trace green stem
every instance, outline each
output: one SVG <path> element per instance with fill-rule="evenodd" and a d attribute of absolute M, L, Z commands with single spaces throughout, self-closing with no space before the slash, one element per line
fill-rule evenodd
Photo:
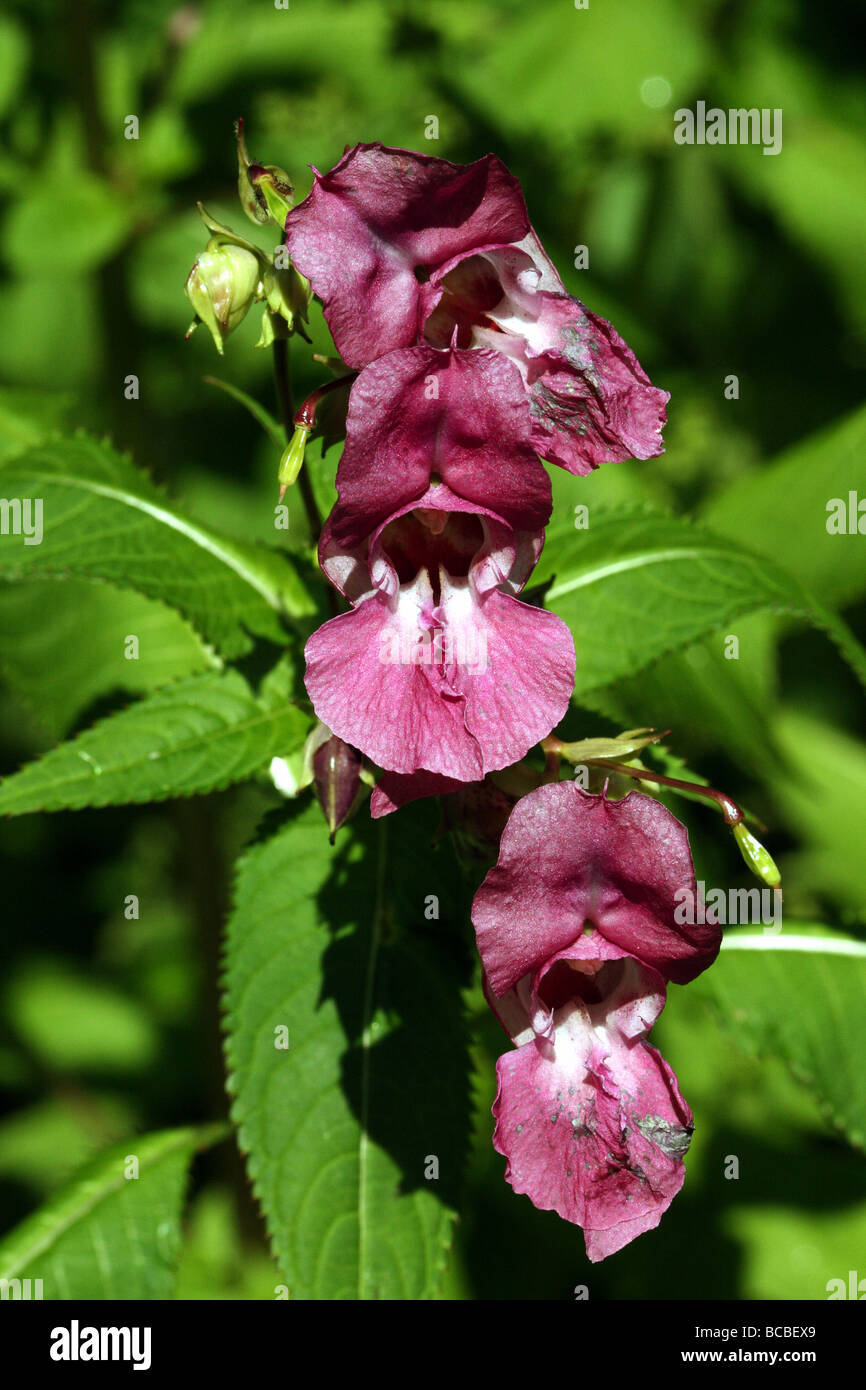
<path fill-rule="evenodd" d="M 294 410 L 290 370 L 290 361 L 287 338 L 276 337 L 273 343 L 273 354 L 275 386 L 280 415 L 285 432 L 287 442 L 294 431 Z M 308 472 L 302 469 L 298 479 L 298 485 L 314 542 L 317 542 L 322 529 L 323 521 L 313 491 Z"/>

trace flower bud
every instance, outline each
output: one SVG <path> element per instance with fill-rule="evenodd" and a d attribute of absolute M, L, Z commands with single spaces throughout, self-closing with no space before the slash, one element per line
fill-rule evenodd
<path fill-rule="evenodd" d="M 317 748 L 312 757 L 313 779 L 317 796 L 324 812 L 332 844 L 338 829 L 349 819 L 361 789 L 361 777 L 362 759 L 360 753 L 335 735 L 331 736 Z"/>
<path fill-rule="evenodd" d="M 303 465 L 306 445 L 311 431 L 309 427 L 301 425 L 296 427 L 294 432 L 280 460 L 278 475 L 281 497 L 287 488 L 295 482 Z"/>
<path fill-rule="evenodd" d="M 742 820 L 732 826 L 733 833 L 744 860 L 754 874 L 771 888 L 778 888 L 781 882 L 781 875 L 774 861 L 766 849 L 746 827 Z"/>
<path fill-rule="evenodd" d="M 257 296 L 260 282 L 260 264 L 256 255 L 242 247 L 218 242 L 216 238 L 211 238 L 206 249 L 196 260 L 186 283 L 186 293 L 196 313 L 196 318 L 187 333 L 188 338 L 199 322 L 205 323 L 211 333 L 218 352 L 222 355 L 224 341 L 243 319 Z"/>
<path fill-rule="evenodd" d="M 296 320 L 306 321 L 311 295 L 310 283 L 291 265 L 284 269 L 268 264 L 263 276 L 262 286 L 268 309 L 271 313 L 284 319 L 290 333 L 299 330 Z"/>
<path fill-rule="evenodd" d="M 240 201 L 246 215 L 258 225 L 266 225 L 272 221 L 284 232 L 287 215 L 293 204 L 294 188 L 286 172 L 277 166 L 260 164 L 250 161 L 246 147 L 243 119 L 239 119 L 236 125 L 238 165 L 238 189 Z"/>

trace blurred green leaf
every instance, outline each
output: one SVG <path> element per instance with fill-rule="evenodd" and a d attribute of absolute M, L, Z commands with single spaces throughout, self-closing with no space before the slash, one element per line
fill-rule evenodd
<path fill-rule="evenodd" d="M 24 1046 L 45 1066 L 57 1072 L 98 1071 L 123 1074 L 143 1070 L 156 1055 L 157 1041 L 152 1024 L 137 1002 L 106 983 L 76 975 L 69 962 L 33 959 L 6 981 L 3 989 L 4 1015 Z"/>
<path fill-rule="evenodd" d="M 792 877 L 802 891 L 826 895 L 841 908 L 861 913 L 866 920 L 866 878 L 863 871 L 863 846 L 866 823 L 866 749 L 861 742 L 810 713 L 785 707 L 776 720 L 776 736 L 785 756 L 773 785 L 773 793 L 802 849 L 786 859 L 784 873 L 786 884 Z"/>
<path fill-rule="evenodd" d="M 178 1270 L 176 1296 L 179 1301 L 224 1299 L 235 1301 L 241 1299 L 275 1300 L 282 1279 L 266 1249 L 251 1249 L 242 1239 L 238 1224 L 237 1205 L 234 1194 L 227 1188 L 211 1186 L 201 1192 L 191 1205 L 185 1225 L 186 1232 Z"/>
<path fill-rule="evenodd" d="M 451 958 L 449 935 L 461 928 L 466 907 L 455 903 L 458 873 L 445 845 L 430 848 L 437 818 L 423 802 L 401 813 L 398 839 L 390 847 L 388 822 L 359 817 L 353 824 L 355 835 L 331 851 L 320 808 L 314 803 L 269 839 L 250 850 L 241 863 L 227 946 L 226 1008 L 233 1115 L 277 1258 L 293 1299 L 423 1299 L 433 1297 L 440 1282 L 455 1216 L 454 1201 L 467 1146 L 468 1113 L 466 1040 L 458 974 Z M 438 895 L 442 920 L 425 921 L 427 894 Z M 438 1160 L 438 1178 L 424 1177 L 431 1155 Z M 288 1049 L 277 1047 L 280 1028 L 288 1029 Z"/>
<path fill-rule="evenodd" d="M 0 461 L 11 458 L 40 441 L 64 423 L 73 399 L 70 394 L 33 389 L 18 389 L 2 387 L 0 391 Z"/>
<path fill-rule="evenodd" d="M 43 534 L 40 543 L 25 545 L 23 536 L 0 536 L 0 571 L 13 579 L 31 575 L 70 575 L 103 580 L 160 600 L 182 613 L 205 639 L 229 657 L 251 648 L 250 632 L 281 642 L 283 634 L 277 615 L 306 616 L 316 611 L 312 600 L 287 555 L 233 541 L 180 514 L 145 474 L 106 444 L 78 435 L 71 439 L 55 440 L 0 465 L 0 484 L 7 498 L 29 498 L 43 501 Z"/>
<path fill-rule="evenodd" d="M 56 281 L 56 294 L 63 296 L 63 277 L 98 267 L 121 247 L 131 228 L 135 212 L 128 197 L 81 168 L 71 173 L 46 169 L 38 174 L 31 174 L 25 186 L 27 191 L 13 204 L 6 218 L 0 243 L 5 260 L 19 275 L 42 274 Z"/>
<path fill-rule="evenodd" d="M 622 728 L 642 721 L 654 727 L 671 729 L 671 744 L 689 749 L 691 756 L 722 747 L 733 760 L 763 776 L 776 776 L 780 751 L 773 731 L 772 716 L 776 695 L 774 665 L 776 619 L 768 613 L 755 613 L 725 623 L 718 632 L 680 652 L 668 653 L 664 659 L 608 686 L 581 695 L 580 703 L 607 716 Z M 724 654 L 728 637 L 738 637 L 738 659 L 727 659 Z"/>
<path fill-rule="evenodd" d="M 738 541 L 747 536 L 754 549 L 772 557 L 795 556 L 798 578 L 827 604 L 843 604 L 866 593 L 866 546 L 861 535 L 829 535 L 827 503 L 836 498 L 843 499 L 847 508 L 849 490 L 857 491 L 866 501 L 866 407 L 861 407 L 843 420 L 803 440 L 755 472 L 749 473 L 710 500 L 704 511 L 703 518 L 717 533 Z"/>
<path fill-rule="evenodd" d="M 226 1131 L 222 1125 L 160 1131 L 146 1136 L 134 1136 L 104 1153 L 39 1210 L 10 1233 L 0 1245 L 0 1279 L 41 1279 L 46 1300 L 144 1300 L 172 1298 L 180 1240 L 180 1220 L 188 1170 L 194 1154 L 220 1140 Z M 132 1159 L 138 1163 L 133 1173 Z"/>
<path fill-rule="evenodd" d="M 795 1077 L 813 1090 L 829 1120 L 857 1147 L 866 1150 L 866 1077 L 861 1060 L 866 1050 L 866 1015 L 862 1006 L 866 990 L 866 943 L 810 924 L 789 923 L 777 934 L 739 929 L 726 932 L 721 953 L 715 964 L 690 987 L 714 1001 L 724 1025 L 747 1049 L 784 1058 Z"/>
<path fill-rule="evenodd" d="M 650 8 L 639 0 L 620 0 L 614 5 L 592 4 L 578 11 L 572 3 L 496 9 L 494 26 L 487 26 L 454 59 L 461 88 L 499 128 L 524 138 L 527 131 L 567 146 L 575 145 L 587 132 L 601 128 L 627 134 L 671 130 L 669 111 L 652 109 L 641 95 L 646 79 L 663 78 L 669 93 L 661 98 L 662 107 L 677 107 L 689 94 L 711 59 L 698 17 L 676 0 L 657 0 Z"/>
<path fill-rule="evenodd" d="M 743 151 L 733 147 L 723 157 L 730 174 L 755 201 L 771 209 L 794 241 L 822 262 L 830 273 L 838 296 L 863 339 L 866 335 L 866 262 L 861 252 L 866 236 L 866 153 L 862 134 L 827 117 L 793 120 L 786 92 L 784 102 L 767 103 L 781 106 L 785 114 L 784 146 L 780 156 L 757 160 L 742 157 Z"/>
<path fill-rule="evenodd" d="M 12 1179 L 37 1191 L 40 1196 L 66 1182 L 74 1170 L 93 1157 L 94 1152 L 105 1146 L 106 1136 L 101 1134 L 102 1142 L 96 1143 L 95 1130 L 110 1129 L 109 1138 L 113 1139 L 134 1127 L 133 1107 L 116 1095 L 108 1096 L 80 1092 L 71 1087 L 61 1096 L 50 1095 L 44 1100 L 17 1110 L 0 1121 L 0 1178 Z"/>
<path fill-rule="evenodd" d="M 176 611 L 133 592 L 83 580 L 31 579 L 0 585 L 0 669 L 15 691 L 28 702 L 52 737 L 58 740 L 94 699 L 117 692 L 143 693 L 216 665 L 216 659 Z M 129 636 L 137 638 L 137 656 L 127 659 Z"/>
<path fill-rule="evenodd" d="M 69 388 L 78 389 L 92 378 L 98 366 L 100 335 L 97 300 L 93 285 L 86 275 L 66 276 L 59 294 L 57 284 L 43 268 L 38 274 L 22 278 L 12 277 L 0 285 L 0 319 L 4 327 L 0 339 L 0 372 L 11 381 L 21 382 L 33 389 L 42 389 L 46 381 L 58 389 Z M 75 324 L 74 351 L 58 352 L 58 344 L 67 341 L 70 323 Z"/>
<path fill-rule="evenodd" d="M 311 721 L 278 690 L 257 699 L 238 672 L 210 672 L 177 682 L 112 715 L 0 782 L 0 814 L 19 815 L 41 810 L 49 811 L 152 801 L 215 790 L 245 779 L 268 765 L 273 756 L 286 756 L 302 744 Z"/>
<path fill-rule="evenodd" d="M 0 114 L 4 114 L 16 96 L 27 66 L 28 50 L 27 39 L 19 24 L 9 15 L 1 15 L 0 20 Z"/>

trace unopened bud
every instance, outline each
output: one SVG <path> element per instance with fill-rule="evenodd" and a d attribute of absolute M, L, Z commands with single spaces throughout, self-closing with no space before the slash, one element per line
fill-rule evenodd
<path fill-rule="evenodd" d="M 332 844 L 339 828 L 346 822 L 354 807 L 361 788 L 361 775 L 362 761 L 360 753 L 335 735 L 331 735 L 313 754 L 312 761 L 314 786 L 328 825 Z"/>
<path fill-rule="evenodd" d="M 259 226 L 273 222 L 284 232 L 287 215 L 293 204 L 294 186 L 285 171 L 275 165 L 262 165 L 250 160 L 246 148 L 243 119 L 239 119 L 236 126 L 238 166 L 238 189 L 240 201 L 246 215 Z"/>
<path fill-rule="evenodd" d="M 209 328 L 218 352 L 222 355 L 224 342 L 244 318 L 257 295 L 260 283 L 260 264 L 256 255 L 240 246 L 218 243 L 212 238 L 206 250 L 199 256 L 190 272 L 186 285 L 186 293 L 197 316 L 187 333 L 188 338 L 200 321 Z"/>
<path fill-rule="evenodd" d="M 297 426 L 280 460 L 278 475 L 281 497 L 285 490 L 295 482 L 303 465 L 306 444 L 311 432 L 310 426 Z"/>
<path fill-rule="evenodd" d="M 746 827 L 742 820 L 732 826 L 733 833 L 744 860 L 754 874 L 771 888 L 778 888 L 781 882 L 781 876 L 777 866 L 767 850 Z"/>
<path fill-rule="evenodd" d="M 290 332 L 296 331 L 296 320 L 306 321 L 312 293 L 310 283 L 293 266 L 283 269 L 268 264 L 263 276 L 262 287 L 269 311 L 284 320 Z"/>

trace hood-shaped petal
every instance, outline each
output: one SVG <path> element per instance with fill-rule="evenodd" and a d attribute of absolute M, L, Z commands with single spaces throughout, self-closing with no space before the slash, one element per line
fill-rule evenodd
<path fill-rule="evenodd" d="M 657 800 L 635 791 L 618 801 L 587 793 L 571 781 L 540 787 L 518 801 L 502 837 L 499 859 L 476 894 L 472 913 L 481 957 L 494 993 L 502 995 L 527 973 L 537 971 L 556 954 L 573 946 L 587 925 L 667 978 L 683 984 L 704 970 L 717 955 L 722 934 L 715 922 L 679 924 L 675 914 L 685 888 L 696 898 L 695 874 L 685 827 Z"/>
<path fill-rule="evenodd" d="M 349 366 L 360 368 L 390 350 L 415 343 L 421 334 L 420 291 L 431 269 L 455 257 L 488 247 L 519 241 L 529 233 L 529 222 L 519 184 L 497 157 L 489 155 L 467 166 L 375 143 L 355 145 L 328 174 L 317 173 L 310 196 L 287 215 L 285 240 L 295 264 L 323 301 L 324 313 L 340 355 Z"/>
<path fill-rule="evenodd" d="M 479 350 L 439 350 L 426 346 L 389 353 L 363 370 L 352 387 L 347 422 L 347 436 L 336 479 L 338 501 L 330 520 L 330 531 L 338 545 L 352 549 L 386 517 L 421 498 L 436 477 L 467 502 L 490 508 L 515 528 L 537 530 L 548 522 L 552 505 L 550 480 L 532 444 L 532 425 L 526 406 L 526 395 L 518 369 L 498 352 Z"/>

